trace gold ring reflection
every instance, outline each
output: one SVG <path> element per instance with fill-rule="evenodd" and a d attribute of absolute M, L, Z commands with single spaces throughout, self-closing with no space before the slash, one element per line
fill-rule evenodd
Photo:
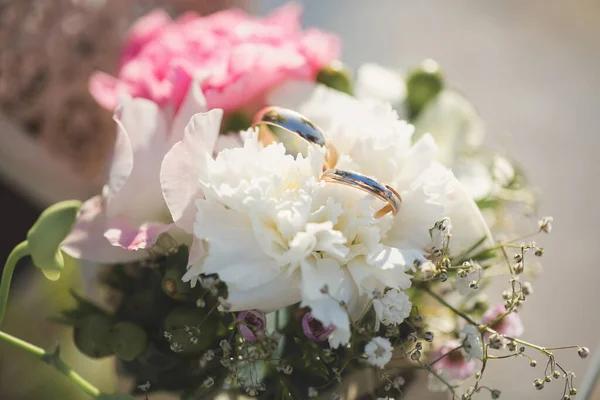
<path fill-rule="evenodd" d="M 299 136 L 307 142 L 326 147 L 327 151 L 325 165 L 325 169 L 333 167 L 337 161 L 337 152 L 331 143 L 327 141 L 322 130 L 303 115 L 295 111 L 282 107 L 270 106 L 261 110 L 255 115 L 252 126 L 259 127 L 259 139 L 265 146 L 278 141 L 277 136 L 269 129 L 261 129 L 266 126 L 273 126 Z"/>
<path fill-rule="evenodd" d="M 331 169 L 326 171 L 322 174 L 321 179 L 327 182 L 331 182 L 338 183 L 362 190 L 387 203 L 384 207 L 377 211 L 373 217 L 380 218 L 391 212 L 394 216 L 398 211 L 402 202 L 400 194 L 390 186 L 381 184 L 373 179 L 361 174 L 354 172 L 335 169 Z"/>

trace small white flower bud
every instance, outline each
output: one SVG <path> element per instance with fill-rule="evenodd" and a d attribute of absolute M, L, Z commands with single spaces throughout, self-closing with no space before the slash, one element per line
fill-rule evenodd
<path fill-rule="evenodd" d="M 517 262 L 513 267 L 514 271 L 516 274 L 520 274 L 524 271 L 524 267 L 523 262 Z"/>
<path fill-rule="evenodd" d="M 434 338 L 434 333 L 429 331 L 426 331 L 423 336 L 424 340 L 428 342 L 432 342 Z"/>
<path fill-rule="evenodd" d="M 540 232 L 550 233 L 552 231 L 552 227 L 553 217 L 549 216 L 547 216 L 538 221 L 539 225 Z"/>
<path fill-rule="evenodd" d="M 318 396 L 318 390 L 316 388 L 312 387 L 308 387 L 308 397 L 310 398 L 314 398 Z"/>
<path fill-rule="evenodd" d="M 532 367 L 536 367 L 537 365 L 537 361 L 535 360 L 531 360 L 530 362 L 530 366 Z"/>
<path fill-rule="evenodd" d="M 590 352 L 588 348 L 586 347 L 580 347 L 578 350 L 578 355 L 583 359 L 587 358 L 589 356 Z"/>
<path fill-rule="evenodd" d="M 537 257 L 541 257 L 543 255 L 544 251 L 544 249 L 542 248 L 536 248 L 534 252 L 534 253 Z"/>
<path fill-rule="evenodd" d="M 534 384 L 534 387 L 538 390 L 540 390 L 544 388 L 544 380 L 540 379 L 536 379 L 533 384 Z"/>
<path fill-rule="evenodd" d="M 578 391 L 577 389 L 573 387 L 573 388 L 570 389 L 569 394 L 573 396 L 575 396 L 576 395 Z"/>
<path fill-rule="evenodd" d="M 488 342 L 488 344 L 490 348 L 494 349 L 498 349 L 502 348 L 503 344 L 503 340 L 501 336 L 497 334 L 493 334 L 489 337 Z"/>
<path fill-rule="evenodd" d="M 561 375 L 560 371 L 557 370 L 553 372 L 553 376 L 555 379 L 559 379 L 561 376 Z"/>
<path fill-rule="evenodd" d="M 521 286 L 521 289 L 524 295 L 528 296 L 532 294 L 533 294 L 534 291 L 531 283 L 527 281 L 528 282 L 523 282 Z"/>
<path fill-rule="evenodd" d="M 410 358 L 414 361 L 416 361 L 420 359 L 422 355 L 420 351 L 419 350 L 415 350 L 417 351 L 412 352 Z"/>

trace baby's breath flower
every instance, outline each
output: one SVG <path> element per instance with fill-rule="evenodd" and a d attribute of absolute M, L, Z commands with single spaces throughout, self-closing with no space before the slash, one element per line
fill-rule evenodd
<path fill-rule="evenodd" d="M 412 308 L 412 304 L 406 294 L 396 289 L 390 289 L 380 298 L 373 299 L 373 306 L 376 313 L 376 324 L 375 329 L 379 330 L 379 323 L 383 323 L 385 325 L 397 325 L 402 323 L 410 315 Z"/>
<path fill-rule="evenodd" d="M 552 230 L 553 217 L 549 216 L 544 217 L 538 222 L 540 231 L 541 232 L 550 233 Z"/>
<path fill-rule="evenodd" d="M 479 331 L 476 327 L 471 325 L 467 325 L 462 331 L 465 335 L 463 342 L 463 348 L 466 355 L 467 360 L 476 359 L 481 359 L 483 356 L 483 349 L 481 339 L 481 335 Z"/>
<path fill-rule="evenodd" d="M 367 362 L 372 365 L 382 368 L 391 360 L 393 348 L 389 340 L 385 338 L 381 337 L 375 337 L 366 345 L 364 350 L 367 357 Z"/>

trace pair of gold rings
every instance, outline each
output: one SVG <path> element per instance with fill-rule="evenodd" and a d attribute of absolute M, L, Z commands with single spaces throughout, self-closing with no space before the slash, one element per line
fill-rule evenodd
<path fill-rule="evenodd" d="M 387 203 L 386 205 L 375 213 L 374 218 L 380 218 L 391 212 L 394 216 L 398 211 L 402 202 L 400 194 L 390 186 L 382 184 L 371 178 L 356 172 L 340 170 L 335 168 L 338 158 L 338 154 L 334 146 L 327 140 L 323 131 L 303 115 L 292 110 L 280 107 L 271 106 L 260 110 L 254 117 L 252 126 L 259 128 L 259 138 L 263 144 L 267 145 L 279 140 L 277 136 L 268 126 L 273 126 L 298 136 L 308 143 L 317 145 L 326 148 L 326 154 L 323 173 L 320 178 L 324 181 L 343 184 L 363 191 Z"/>

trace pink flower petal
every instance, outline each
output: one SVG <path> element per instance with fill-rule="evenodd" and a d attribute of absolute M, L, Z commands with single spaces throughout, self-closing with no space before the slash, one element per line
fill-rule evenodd
<path fill-rule="evenodd" d="M 167 204 L 174 222 L 187 232 L 192 233 L 196 212 L 195 199 L 203 197 L 197 181 L 199 170 L 212 155 L 216 144 L 223 112 L 219 108 L 203 114 L 196 114 L 190 121 L 185 130 L 184 136 L 182 141 L 174 145 L 164 158 L 160 174 L 160 179 L 164 198 Z"/>
<path fill-rule="evenodd" d="M 92 262 L 109 264 L 121 262 L 129 262 L 145 258 L 149 255 L 144 251 L 134 252 L 127 251 L 119 247 L 115 247 L 110 244 L 104 236 L 106 224 L 106 217 L 103 207 L 103 200 L 101 196 L 96 196 L 84 202 L 81 208 L 75 225 L 69 235 L 62 243 L 61 249 L 71 256 L 75 258 Z"/>
<path fill-rule="evenodd" d="M 135 251 L 144 249 L 148 249 L 155 244 L 161 234 L 168 231 L 171 227 L 171 224 L 161 224 L 145 223 L 138 227 L 132 225 L 127 221 L 123 219 L 111 220 L 107 225 L 107 229 L 103 235 L 113 246 L 117 246 L 130 251 Z"/>
<path fill-rule="evenodd" d="M 185 128 L 195 114 L 208 112 L 207 102 L 201 89 L 201 82 L 203 77 L 196 78 L 190 85 L 189 81 L 181 82 L 181 90 L 186 90 L 183 94 L 184 98 L 178 111 L 175 116 L 171 125 L 171 143 L 173 144 L 183 139 Z M 180 68 L 176 68 L 176 73 L 185 74 Z M 188 79 L 182 76 L 182 80 L 186 80 Z"/>
<path fill-rule="evenodd" d="M 301 7 L 293 2 L 280 8 L 264 19 L 251 16 L 240 10 L 227 10 L 202 17 L 193 13 L 188 13 L 174 21 L 160 10 L 154 11 L 140 19 L 132 29 L 125 44 L 121 59 L 118 77 L 111 79 L 105 74 L 94 75 L 90 85 L 93 94 L 100 104 L 106 107 L 114 107 L 119 94 L 124 93 L 152 100 L 162 107 L 177 110 L 183 105 L 189 84 L 199 71 L 208 71 L 209 78 L 201 85 L 210 108 L 223 108 L 225 112 L 234 110 L 263 97 L 264 93 L 288 79 L 312 80 L 318 70 L 339 56 L 339 41 L 335 36 L 316 30 L 302 31 L 300 24 Z"/>
<path fill-rule="evenodd" d="M 117 107 L 119 100 L 119 94 L 122 90 L 122 85 L 119 79 L 103 72 L 95 72 L 90 76 L 89 87 L 89 91 L 92 96 L 100 105 L 106 109 L 113 110 Z"/>
<path fill-rule="evenodd" d="M 146 44 L 160 35 L 161 31 L 169 25 L 172 21 L 169 15 L 162 9 L 156 9 L 151 11 L 139 19 L 131 28 L 124 44 L 124 51 L 122 55 L 122 63 L 138 55 L 138 54 Z"/>
<path fill-rule="evenodd" d="M 107 199 L 107 214 L 110 219 L 124 214 L 135 224 L 141 224 L 148 221 L 160 221 L 168 219 L 160 185 L 159 175 L 162 160 L 168 149 L 168 130 L 164 115 L 154 103 L 144 99 L 124 98 L 114 118 L 118 126 L 118 135 L 109 176 Z"/>

